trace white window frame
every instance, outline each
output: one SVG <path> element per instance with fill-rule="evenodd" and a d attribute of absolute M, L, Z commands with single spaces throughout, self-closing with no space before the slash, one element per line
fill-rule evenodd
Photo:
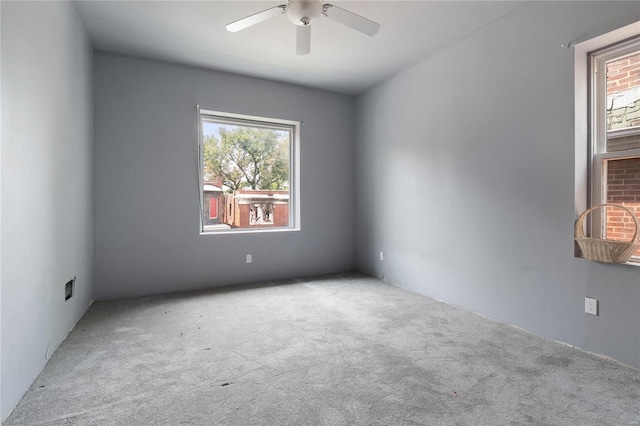
<path fill-rule="evenodd" d="M 199 195 L 199 215 L 200 235 L 232 234 L 299 231 L 301 227 L 300 212 L 300 156 L 299 152 L 300 142 L 300 122 L 296 121 L 239 114 L 203 109 L 198 105 L 197 110 L 198 179 Z M 289 150 L 289 226 L 283 227 L 251 228 L 219 229 L 204 231 L 204 225 L 202 221 L 203 213 L 203 192 L 204 188 L 203 171 L 204 148 L 203 143 L 204 138 L 203 127 L 203 116 L 219 123 L 226 123 L 234 125 L 244 125 L 272 129 L 288 130 L 291 135 Z"/>
<path fill-rule="evenodd" d="M 627 41 L 640 35 L 640 21 L 595 38 L 574 45 L 575 133 L 575 211 L 576 217 L 590 205 L 606 202 L 606 192 L 604 187 L 607 171 L 603 164 L 607 160 L 626 158 L 633 158 L 640 155 L 639 149 L 606 153 L 606 125 L 602 125 L 606 119 L 606 73 L 604 68 L 606 61 L 612 58 L 623 56 L 630 50 Z M 601 237 L 607 230 L 600 211 L 594 211 L 590 218 L 589 227 L 592 236 Z M 627 264 L 640 266 L 640 258 L 634 256 Z M 593 70 L 600 78 L 590 78 Z M 590 104 L 590 100 L 599 107 L 595 108 Z M 602 50 L 606 53 L 598 55 L 597 52 Z"/>

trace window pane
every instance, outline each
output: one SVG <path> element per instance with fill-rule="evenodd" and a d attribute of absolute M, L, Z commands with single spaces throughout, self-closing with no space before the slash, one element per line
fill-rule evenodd
<path fill-rule="evenodd" d="M 610 152 L 636 148 L 640 148 L 640 52 L 617 60 L 611 61 L 606 64 L 607 110 L 606 124 L 607 132 L 607 151 Z M 638 129 L 638 134 L 632 135 L 625 134 L 624 130 L 634 128 Z"/>
<path fill-rule="evenodd" d="M 207 187 L 220 187 L 220 192 L 216 207 L 220 213 L 214 220 L 204 211 L 204 231 L 225 228 L 246 228 L 253 229 L 269 227 L 289 227 L 290 153 L 293 132 L 290 127 L 223 117 L 203 116 L 202 122 L 203 140 L 203 159 L 202 170 L 205 206 L 207 211 Z M 212 221 L 216 221 L 216 226 L 211 228 Z"/>
<path fill-rule="evenodd" d="M 633 211 L 636 216 L 640 217 L 640 157 L 635 158 L 619 159 L 607 161 L 607 202 L 623 205 Z M 631 241 L 635 230 L 635 226 L 630 216 L 625 212 L 619 209 L 607 207 L 606 234 L 607 239 L 616 240 Z M 635 254 L 635 256 L 640 256 L 640 249 Z"/>

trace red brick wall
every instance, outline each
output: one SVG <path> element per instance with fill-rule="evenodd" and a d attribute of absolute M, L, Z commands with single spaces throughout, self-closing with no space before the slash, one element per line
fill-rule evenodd
<path fill-rule="evenodd" d="M 607 165 L 607 178 L 608 182 L 607 195 L 607 203 L 621 204 L 633 211 L 636 216 L 640 218 L 640 158 L 632 158 L 634 159 L 615 160 L 609 161 Z M 607 209 L 607 239 L 630 241 L 635 230 L 635 226 L 632 220 L 628 214 L 622 210 L 609 207 Z M 640 257 L 640 249 L 634 254 Z"/>
<path fill-rule="evenodd" d="M 274 226 L 279 227 L 285 227 L 289 226 L 289 204 L 274 204 Z"/>
<path fill-rule="evenodd" d="M 640 54 L 637 54 L 618 61 L 612 62 L 607 65 L 607 94 L 613 94 L 640 85 Z"/>
<path fill-rule="evenodd" d="M 237 204 L 236 212 L 237 211 L 235 226 L 242 228 L 248 228 L 250 225 L 250 206 L 247 204 Z"/>
<path fill-rule="evenodd" d="M 289 224 L 289 208 L 288 204 L 275 204 L 273 207 L 273 224 L 268 224 L 250 225 L 250 204 L 237 204 L 237 213 L 235 225 L 241 228 L 257 228 L 280 227 L 287 227 Z"/>

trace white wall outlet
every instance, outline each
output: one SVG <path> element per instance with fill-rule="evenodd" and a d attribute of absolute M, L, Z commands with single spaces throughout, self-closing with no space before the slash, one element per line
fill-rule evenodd
<path fill-rule="evenodd" d="M 585 313 L 598 316 L 598 300 L 593 298 L 585 297 Z"/>
<path fill-rule="evenodd" d="M 252 264 L 252 256 L 251 254 L 247 254 L 246 257 L 246 263 L 250 264 L 251 262 Z"/>
<path fill-rule="evenodd" d="M 380 261 L 383 261 L 384 259 L 384 252 L 380 251 L 379 256 Z"/>

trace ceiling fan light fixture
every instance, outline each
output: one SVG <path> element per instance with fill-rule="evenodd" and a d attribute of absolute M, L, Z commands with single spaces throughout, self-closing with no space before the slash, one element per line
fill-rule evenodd
<path fill-rule="evenodd" d="M 299 26 L 306 26 L 310 24 L 313 19 L 323 15 L 323 9 L 322 0 L 289 0 L 286 6 L 285 12 L 289 20 L 293 23 Z"/>

